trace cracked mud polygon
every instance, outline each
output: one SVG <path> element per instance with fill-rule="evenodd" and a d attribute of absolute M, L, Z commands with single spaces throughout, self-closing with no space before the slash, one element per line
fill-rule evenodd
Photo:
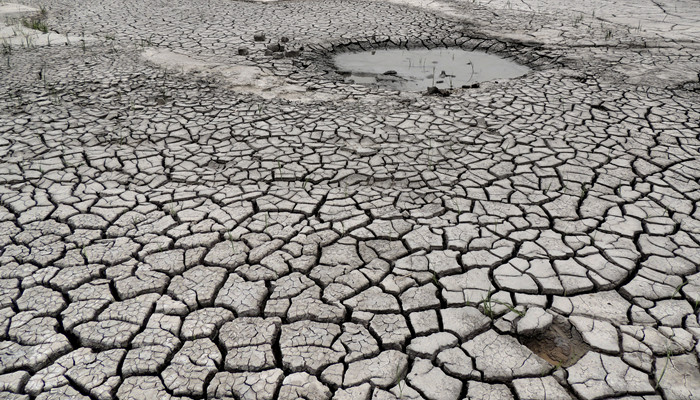
<path fill-rule="evenodd" d="M 688 400 L 700 395 L 700 81 L 700 6 L 694 1 L 404 0 L 369 1 L 317 0 L 245 1 L 219 0 L 45 1 L 0 6 L 0 399 L 567 399 Z M 524 75 L 416 91 L 353 82 L 333 60 L 337 54 L 447 48 L 484 53 L 528 68 Z"/>

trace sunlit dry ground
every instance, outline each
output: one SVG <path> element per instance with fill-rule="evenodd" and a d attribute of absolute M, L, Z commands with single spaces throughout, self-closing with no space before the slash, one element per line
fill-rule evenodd
<path fill-rule="evenodd" d="M 700 209 L 700 5 L 695 1 L 355 1 L 325 0 L 250 2 L 223 0 L 47 1 L 26 3 L 35 9 L 3 17 L 0 85 L 0 398 L 7 399 L 295 399 L 645 399 L 697 399 L 700 393 Z M 333 52 L 404 47 L 448 47 L 487 51 L 528 66 L 532 71 L 520 78 L 487 83 L 442 97 L 350 84 L 329 62 Z"/>

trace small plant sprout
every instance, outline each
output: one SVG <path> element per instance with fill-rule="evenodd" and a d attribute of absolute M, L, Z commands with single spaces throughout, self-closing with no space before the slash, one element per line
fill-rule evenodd
<path fill-rule="evenodd" d="M 680 284 L 675 288 L 675 290 L 671 296 L 671 298 L 673 298 L 678 294 L 679 294 L 684 286 L 688 284 L 688 282 L 684 282 Z"/>
<path fill-rule="evenodd" d="M 486 297 L 483 299 L 482 306 L 483 311 L 486 316 L 493 320 L 494 318 L 494 314 L 491 300 L 491 296 L 492 292 L 490 291 L 489 291 Z"/>
<path fill-rule="evenodd" d="M 33 17 L 29 19 L 23 19 L 22 21 L 22 25 L 30 29 L 39 31 L 45 34 L 48 33 L 48 28 L 46 24 L 42 21 L 41 17 Z"/>
<path fill-rule="evenodd" d="M 544 189 L 544 194 L 547 195 L 550 190 L 552 185 L 552 181 L 551 180 L 548 182 L 548 186 Z"/>
<path fill-rule="evenodd" d="M 3 38 L 2 50 L 2 54 L 6 56 L 6 61 L 8 69 L 11 68 L 11 58 L 12 48 L 10 44 L 6 41 Z"/>
<path fill-rule="evenodd" d="M 402 371 L 401 371 L 399 366 L 396 367 L 396 368 L 394 384 L 399 390 L 399 396 L 397 397 L 402 398 L 403 396 L 403 389 L 405 385 L 403 380 Z"/>
<path fill-rule="evenodd" d="M 607 28 L 605 36 L 605 40 L 610 40 L 612 38 L 613 34 L 612 30 Z"/>
<path fill-rule="evenodd" d="M 586 183 L 584 183 L 581 188 L 581 196 L 583 197 L 587 196 L 588 193 L 590 188 L 588 184 Z"/>
<path fill-rule="evenodd" d="M 666 360 L 663 368 L 660 374 L 654 389 L 658 389 L 663 379 L 669 363 L 670 363 L 671 353 L 670 349 L 667 348 L 666 355 Z"/>
<path fill-rule="evenodd" d="M 556 365 L 554 367 L 554 371 L 558 371 L 557 370 L 561 369 L 563 361 L 562 363 L 562 361 L 558 361 Z"/>
<path fill-rule="evenodd" d="M 514 313 L 518 315 L 520 317 L 524 317 L 525 313 L 524 312 L 519 310 L 512 305 L 508 303 L 501 302 L 497 300 L 491 300 L 494 302 L 502 306 L 506 307 L 509 311 Z"/>
<path fill-rule="evenodd" d="M 441 283 L 439 282 L 439 278 L 436 272 L 434 271 L 432 271 L 432 277 L 431 279 L 434 285 L 439 289 L 443 288 L 442 287 Z"/>
<path fill-rule="evenodd" d="M 236 254 L 237 252 L 236 244 L 234 240 L 233 236 L 230 232 L 225 236 L 227 236 L 226 239 L 228 240 L 231 247 L 233 253 Z"/>

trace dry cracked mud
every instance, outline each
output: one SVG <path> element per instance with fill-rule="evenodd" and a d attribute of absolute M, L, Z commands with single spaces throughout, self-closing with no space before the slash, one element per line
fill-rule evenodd
<path fill-rule="evenodd" d="M 700 397 L 700 81 L 700 7 L 696 1 L 548 0 L 235 1 L 231 0 L 147 0 L 101 1 L 37 0 L 22 7 L 2 3 L 0 77 L 0 399 L 567 399 L 686 400 Z M 531 68 L 525 76 L 452 91 L 447 98 L 348 83 L 330 62 L 337 51 L 407 48 L 455 47 L 498 55 Z"/>

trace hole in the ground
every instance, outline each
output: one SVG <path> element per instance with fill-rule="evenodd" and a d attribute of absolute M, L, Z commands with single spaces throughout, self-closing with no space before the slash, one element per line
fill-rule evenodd
<path fill-rule="evenodd" d="M 382 86 L 394 89 L 410 91 L 421 91 L 429 87 L 436 87 L 443 89 L 470 87 L 481 82 L 519 77 L 527 73 L 529 68 L 498 56 L 481 52 L 469 51 L 457 48 L 437 48 L 435 49 L 392 49 L 339 53 L 334 56 L 333 61 L 338 69 L 349 75 L 347 81 L 361 84 Z"/>
<path fill-rule="evenodd" d="M 549 328 L 545 331 L 533 337 L 525 337 L 521 338 L 521 342 L 533 352 L 554 366 L 564 367 L 568 367 L 574 364 L 587 353 L 591 349 L 589 345 L 584 342 L 582 337 L 573 325 L 565 318 L 557 316 Z"/>

